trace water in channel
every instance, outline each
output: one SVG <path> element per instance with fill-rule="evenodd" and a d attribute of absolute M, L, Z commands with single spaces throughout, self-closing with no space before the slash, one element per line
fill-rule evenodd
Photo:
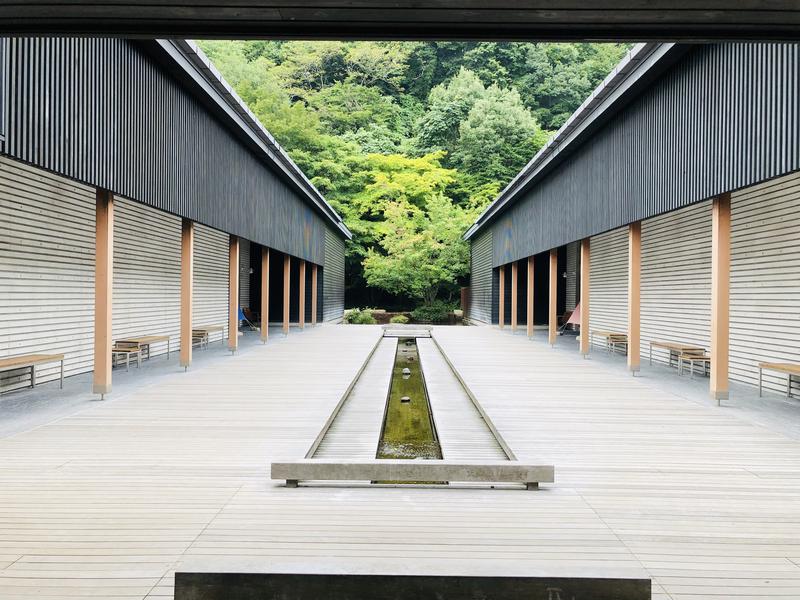
<path fill-rule="evenodd" d="M 399 338 L 383 426 L 377 454 L 378 459 L 442 459 L 442 454 L 430 408 L 415 338 Z"/>

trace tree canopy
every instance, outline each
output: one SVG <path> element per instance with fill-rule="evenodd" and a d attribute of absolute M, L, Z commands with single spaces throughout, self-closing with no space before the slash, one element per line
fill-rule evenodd
<path fill-rule="evenodd" d="M 347 249 L 348 304 L 377 304 L 407 308 L 409 303 L 452 298 L 469 272 L 469 252 L 461 235 L 479 213 L 547 141 L 621 58 L 628 45 L 576 43 L 408 42 L 204 41 L 200 45 L 250 108 L 343 217 L 355 237 Z"/>

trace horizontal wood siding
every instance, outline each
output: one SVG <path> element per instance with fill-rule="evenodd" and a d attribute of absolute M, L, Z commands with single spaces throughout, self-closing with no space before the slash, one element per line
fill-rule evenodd
<path fill-rule="evenodd" d="M 757 385 L 757 362 L 789 362 L 800 363 L 800 174 L 795 174 L 742 190 L 732 195 L 732 221 L 730 375 L 732 380 Z M 764 384 L 768 388 L 785 393 L 786 375 L 764 371 Z"/>
<path fill-rule="evenodd" d="M 93 358 L 95 191 L 66 179 L 0 156 L 0 358 L 33 353 L 65 353 L 65 376 L 91 371 Z M 0 375 L 0 390 L 7 391 L 28 384 L 27 369 L 24 374 L 12 371 Z M 37 366 L 37 380 L 41 382 L 59 378 L 59 364 Z"/>
<path fill-rule="evenodd" d="M 228 308 L 228 270 L 229 236 L 224 233 L 202 225 L 195 225 L 194 272 L 193 277 L 194 287 L 193 326 L 214 325 L 225 325 L 227 330 Z M 216 340 L 221 335 L 214 333 L 211 340 Z"/>
<path fill-rule="evenodd" d="M 485 323 L 492 323 L 492 232 L 487 230 L 471 241 L 471 266 L 469 320 Z"/>
<path fill-rule="evenodd" d="M 330 321 L 342 318 L 344 312 L 345 294 L 345 244 L 341 237 L 326 228 L 325 239 L 325 257 L 322 297 L 318 299 L 322 304 L 323 321 Z"/>
<path fill-rule="evenodd" d="M 116 198 L 114 210 L 114 247 L 113 280 L 112 339 L 117 340 L 125 337 L 151 335 L 170 335 L 171 350 L 178 350 L 180 335 L 181 219 L 127 199 Z M 151 355 L 165 353 L 167 345 L 160 343 L 151 347 Z"/>
<path fill-rule="evenodd" d="M 641 344 L 643 360 L 648 360 L 650 340 L 695 344 L 709 349 L 711 291 L 711 202 L 704 202 L 644 221 L 642 225 L 641 310 Z M 666 353 L 654 350 L 654 361 L 666 361 Z"/>
<path fill-rule="evenodd" d="M 592 237 L 590 243 L 590 330 L 607 330 L 627 333 L 628 271 L 628 232 L 626 227 Z M 597 338 L 596 343 L 603 343 Z"/>

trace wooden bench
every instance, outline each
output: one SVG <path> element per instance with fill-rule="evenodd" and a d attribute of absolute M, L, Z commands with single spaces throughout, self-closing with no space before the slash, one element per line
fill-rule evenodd
<path fill-rule="evenodd" d="M 304 480 L 329 481 L 370 481 L 415 482 L 424 481 L 502 483 L 524 483 L 528 489 L 536 489 L 539 483 L 552 483 L 554 479 L 554 467 L 550 465 L 535 465 L 511 461 L 485 461 L 465 462 L 446 460 L 389 460 L 377 459 L 369 461 L 301 459 L 296 461 L 271 464 L 271 479 L 286 480 L 287 487 L 297 487 L 298 482 Z"/>
<path fill-rule="evenodd" d="M 112 358 L 112 368 L 117 366 L 117 361 L 118 357 L 123 356 L 125 357 L 126 371 L 129 371 L 130 361 L 131 356 L 135 357 L 137 361 L 137 368 L 141 368 L 141 361 L 142 349 L 138 346 L 126 346 L 120 347 L 116 346 L 112 346 L 111 350 Z"/>
<path fill-rule="evenodd" d="M 627 354 L 628 338 L 626 333 L 598 330 L 592 330 L 590 333 L 590 347 L 594 345 L 594 337 L 598 336 L 605 340 L 605 344 L 606 348 L 609 353 L 616 351 L 618 347 L 624 347 Z"/>
<path fill-rule="evenodd" d="M 64 354 L 30 354 L 0 359 L 0 372 L 29 368 L 30 374 L 31 388 L 34 388 L 36 384 L 36 366 L 43 364 L 55 362 L 60 362 L 60 388 L 63 389 L 64 369 Z"/>
<path fill-rule="evenodd" d="M 147 335 L 145 336 L 131 337 L 120 339 L 115 341 L 115 348 L 137 348 L 143 352 L 145 360 L 150 358 L 150 346 L 157 343 L 166 343 L 167 347 L 167 360 L 169 360 L 171 348 L 170 347 L 170 335 Z"/>
<path fill-rule="evenodd" d="M 662 341 L 651 341 L 649 351 L 649 362 L 652 366 L 653 354 L 653 348 L 659 348 L 668 350 L 668 366 L 672 367 L 673 359 L 675 362 L 680 371 L 680 366 L 679 359 L 680 355 L 686 353 L 701 354 L 705 353 L 705 348 L 696 345 Z"/>
<path fill-rule="evenodd" d="M 787 374 L 787 380 L 786 397 L 791 398 L 791 392 L 792 376 L 800 376 L 800 364 L 794 363 L 778 363 L 762 362 L 758 364 L 759 375 L 758 378 L 758 383 L 759 397 L 762 397 L 762 384 L 763 370 L 770 370 Z"/>
<path fill-rule="evenodd" d="M 689 362 L 690 377 L 694 378 L 695 364 L 702 364 L 704 376 L 708 375 L 708 369 L 711 359 L 710 355 L 706 354 L 704 350 L 699 351 L 689 351 L 683 352 L 678 355 L 678 367 L 679 375 L 683 374 L 683 367 L 685 363 Z"/>
<path fill-rule="evenodd" d="M 192 332 L 192 340 L 193 344 L 198 343 L 202 349 L 203 345 L 207 348 L 209 344 L 210 334 L 217 332 L 222 332 L 221 341 L 224 346 L 225 338 L 224 333 L 225 325 L 207 325 L 205 326 L 201 326 L 193 327 Z"/>

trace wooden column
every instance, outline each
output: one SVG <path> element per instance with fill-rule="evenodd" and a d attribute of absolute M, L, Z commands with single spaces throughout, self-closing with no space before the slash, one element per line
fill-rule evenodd
<path fill-rule="evenodd" d="M 499 266 L 499 287 L 498 316 L 499 320 L 498 321 L 500 330 L 504 327 L 504 312 L 505 300 L 504 296 L 505 288 L 505 270 L 504 266 Z"/>
<path fill-rule="evenodd" d="M 712 219 L 712 288 L 711 293 L 710 394 L 719 404 L 729 396 L 729 323 L 730 303 L 730 251 L 731 205 L 730 194 L 725 194 L 713 200 Z"/>
<path fill-rule="evenodd" d="M 548 340 L 552 347 L 555 345 L 557 334 L 557 319 L 558 279 L 558 254 L 557 249 L 551 249 L 549 257 L 549 290 L 548 313 Z"/>
<path fill-rule="evenodd" d="M 580 330 L 580 351 L 582 355 L 587 356 L 590 350 L 590 242 L 589 238 L 584 238 L 581 242 L 580 247 L 581 257 L 580 278 L 580 317 L 581 321 Z"/>
<path fill-rule="evenodd" d="M 511 328 L 512 332 L 515 332 L 517 327 L 518 299 L 518 264 L 516 261 L 511 264 Z"/>
<path fill-rule="evenodd" d="M 228 346 L 229 350 L 233 353 L 238 349 L 238 319 L 239 297 L 239 237 L 230 234 L 229 243 L 229 301 Z"/>
<path fill-rule="evenodd" d="M 305 306 L 306 284 L 306 261 L 301 259 L 299 269 L 299 325 L 302 330 L 305 326 Z"/>
<path fill-rule="evenodd" d="M 269 314 L 269 286 L 270 264 L 270 252 L 268 248 L 262 246 L 261 257 L 261 338 L 263 343 L 268 342 Z"/>
<path fill-rule="evenodd" d="M 318 265 L 312 263 L 312 296 L 311 300 L 312 318 L 312 326 L 316 326 L 317 322 L 318 296 L 317 298 L 318 282 Z"/>
<path fill-rule="evenodd" d="M 284 255 L 283 290 L 283 333 L 288 336 L 290 323 L 290 270 L 291 264 L 289 255 Z"/>
<path fill-rule="evenodd" d="M 534 257 L 530 256 L 527 260 L 527 296 L 526 319 L 527 337 L 533 337 L 534 331 L 534 324 L 533 320 L 534 316 L 534 285 L 533 281 L 534 275 Z"/>
<path fill-rule="evenodd" d="M 96 233 L 95 262 L 94 351 L 93 393 L 101 395 L 101 399 L 112 390 L 112 358 L 111 354 L 112 338 L 112 299 L 113 277 L 113 224 L 114 202 L 112 193 L 106 190 L 96 189 Z"/>
<path fill-rule="evenodd" d="M 627 361 L 629 370 L 634 374 L 640 370 L 640 325 L 641 303 L 641 221 L 629 224 L 628 241 L 628 336 Z"/>
<path fill-rule="evenodd" d="M 182 222 L 181 267 L 180 346 L 180 365 L 186 369 L 192 365 L 192 324 L 193 302 L 193 255 L 194 233 L 194 223 L 189 219 L 183 218 Z"/>

